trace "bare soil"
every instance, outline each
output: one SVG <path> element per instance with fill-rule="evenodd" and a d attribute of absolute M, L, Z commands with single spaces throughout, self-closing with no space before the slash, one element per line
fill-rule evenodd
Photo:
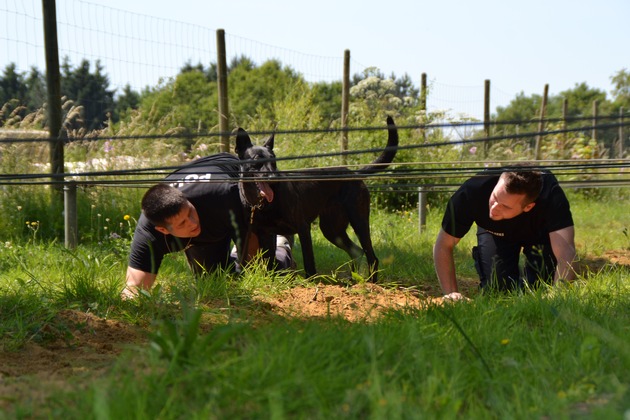
<path fill-rule="evenodd" d="M 65 389 L 71 384 L 86 383 L 107 372 L 118 355 L 126 348 L 146 341 L 146 329 L 115 320 L 100 318 L 92 314 L 73 310 L 64 310 L 57 315 L 58 319 L 49 325 L 65 325 L 64 331 L 50 331 L 51 335 L 59 338 L 42 346 L 31 341 L 17 351 L 0 351 L 0 414 L 18 402 L 30 401 L 36 406 L 46 399 L 52 389 Z M 421 308 L 442 303 L 437 286 L 434 290 L 398 289 L 369 284 L 350 286 L 322 284 L 310 287 L 296 287 L 272 298 L 260 298 L 260 310 L 276 315 L 290 317 L 342 317 L 351 322 L 368 321 L 374 320 L 385 311 L 407 307 Z M 609 251 L 601 257 L 585 259 L 577 267 L 582 274 L 596 273 L 612 263 L 630 268 L 630 250 Z M 472 296 L 476 293 L 477 280 L 469 279 L 460 283 L 463 293 Z"/>

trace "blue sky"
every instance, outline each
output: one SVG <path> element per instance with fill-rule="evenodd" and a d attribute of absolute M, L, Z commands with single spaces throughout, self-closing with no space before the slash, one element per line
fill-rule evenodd
<path fill-rule="evenodd" d="M 348 48 L 354 60 L 369 66 L 376 66 L 386 73 L 409 74 L 417 80 L 422 72 L 445 83 L 458 86 L 480 85 L 486 78 L 506 93 L 541 93 L 547 82 L 552 94 L 571 88 L 577 83 L 585 82 L 592 87 L 610 91 L 610 76 L 624 68 L 630 68 L 630 0 L 533 0 L 523 1 L 499 0 L 392 0 L 384 1 L 362 0 L 320 0 L 313 2 L 294 0 L 183 0 L 179 2 L 157 0 L 90 0 L 107 4 L 112 7 L 223 29 L 228 33 L 273 45 L 316 55 L 338 55 Z"/>
<path fill-rule="evenodd" d="M 421 73 L 427 73 L 429 80 L 456 87 L 482 86 L 485 79 L 490 79 L 493 89 L 500 90 L 504 102 L 522 91 L 527 95 L 541 94 L 545 84 L 549 84 L 550 94 L 556 94 L 583 82 L 594 88 L 611 91 L 610 77 L 623 68 L 630 68 L 629 44 L 630 40 L 630 0 L 533 0 L 516 2 L 508 0 L 394 0 L 384 1 L 362 0 L 319 0 L 313 3 L 294 0 L 181 0 L 177 2 L 161 0 L 87 0 L 93 4 L 99 4 L 112 8 L 201 26 L 215 30 L 221 28 L 228 34 L 276 47 L 314 55 L 342 57 L 345 49 L 350 49 L 353 62 L 377 67 L 387 75 L 394 72 L 398 77 L 407 72 L 418 86 Z M 58 4 L 79 0 L 57 0 Z M 9 0 L 0 0 L 0 5 L 9 4 Z M 25 0 L 35 2 L 38 8 L 41 0 Z"/>

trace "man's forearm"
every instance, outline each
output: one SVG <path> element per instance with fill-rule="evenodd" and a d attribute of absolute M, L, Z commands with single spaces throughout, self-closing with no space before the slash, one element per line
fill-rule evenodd
<path fill-rule="evenodd" d="M 439 281 L 444 294 L 449 294 L 454 292 L 458 292 L 458 288 L 453 255 L 448 250 L 440 249 L 436 246 L 434 249 L 434 260 L 436 272 Z"/>
<path fill-rule="evenodd" d="M 128 266 L 126 274 L 126 286 L 123 292 L 123 296 L 130 297 L 136 295 L 138 289 L 146 290 L 150 290 L 156 279 L 157 275 L 129 267 Z"/>
<path fill-rule="evenodd" d="M 576 277 L 575 269 L 572 264 L 575 262 L 576 256 L 575 251 L 559 257 L 557 257 L 557 263 L 556 270 L 554 276 L 554 282 L 565 280 L 565 281 L 572 280 Z"/>

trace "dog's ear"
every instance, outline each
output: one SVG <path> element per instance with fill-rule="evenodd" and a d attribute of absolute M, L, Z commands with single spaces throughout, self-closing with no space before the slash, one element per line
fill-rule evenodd
<path fill-rule="evenodd" d="M 247 132 L 243 129 L 239 127 L 235 130 L 236 140 L 235 151 L 240 159 L 246 159 L 245 154 L 246 150 L 252 147 L 253 145 L 249 136 Z"/>
<path fill-rule="evenodd" d="M 274 145 L 274 139 L 275 135 L 273 134 L 271 134 L 271 135 L 266 141 L 263 146 L 269 150 L 269 151 L 273 151 Z"/>

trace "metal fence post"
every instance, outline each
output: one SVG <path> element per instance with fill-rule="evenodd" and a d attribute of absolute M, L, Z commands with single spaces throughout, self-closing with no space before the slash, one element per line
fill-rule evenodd
<path fill-rule="evenodd" d="M 64 194 L 64 215 L 65 237 L 65 244 L 66 248 L 72 249 L 76 248 L 78 241 L 77 205 L 76 183 L 72 181 L 66 181 L 63 188 Z"/>

